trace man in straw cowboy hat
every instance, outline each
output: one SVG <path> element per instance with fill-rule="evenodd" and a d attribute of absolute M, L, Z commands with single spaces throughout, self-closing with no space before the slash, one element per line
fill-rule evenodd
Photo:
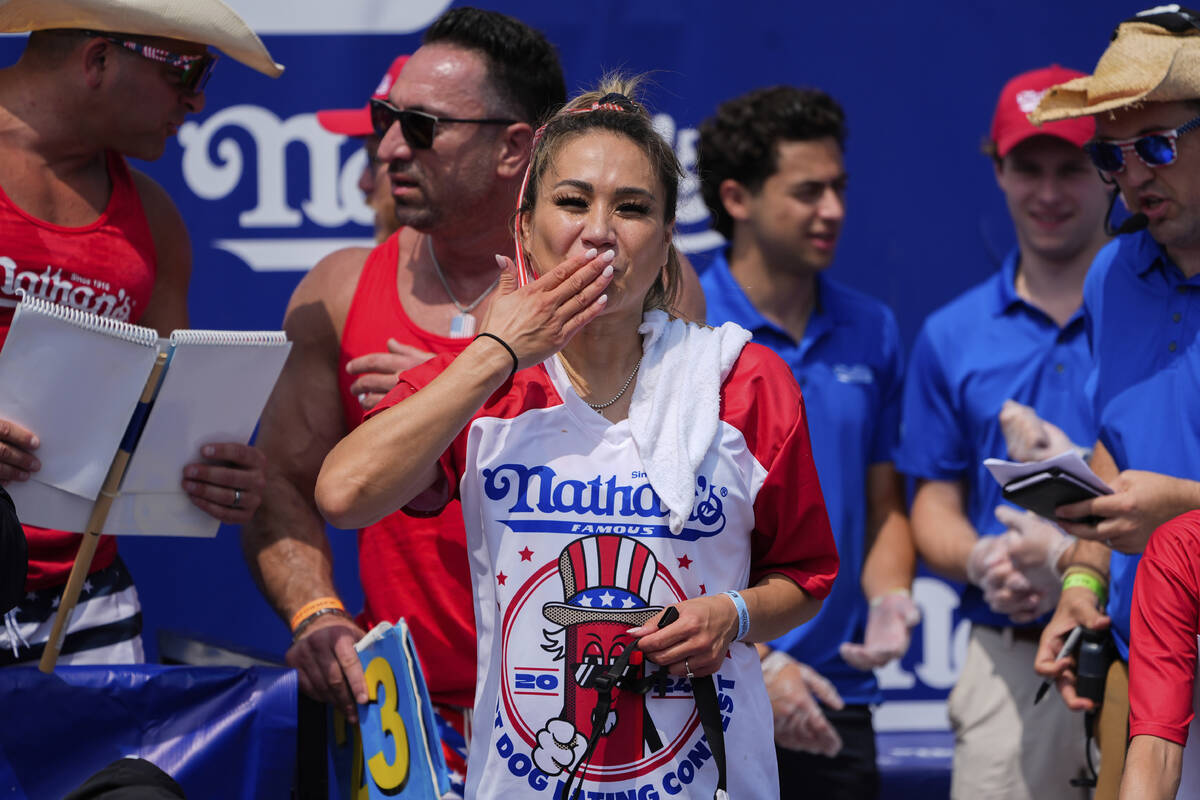
<path fill-rule="evenodd" d="M 1043 632 L 1036 659 L 1037 672 L 1056 680 L 1064 701 L 1073 710 L 1092 710 L 1093 703 L 1077 694 L 1072 660 L 1055 658 L 1072 627 L 1110 628 L 1119 654 L 1109 671 L 1098 723 L 1102 762 L 1097 797 L 1116 797 L 1128 732 L 1128 673 L 1125 663 L 1138 642 L 1130 640 L 1131 599 L 1138 562 L 1152 532 L 1162 523 L 1200 505 L 1200 483 L 1190 479 L 1200 474 L 1200 447 L 1183 433 L 1200 424 L 1200 402 L 1164 396 L 1162 377 L 1190 369 L 1188 353 L 1200 332 L 1200 133 L 1200 14 L 1172 5 L 1146 10 L 1120 24 L 1092 75 L 1063 83 L 1048 92 L 1030 118 L 1036 123 L 1085 116 L 1096 118 L 1096 136 L 1085 148 L 1103 178 L 1114 185 L 1133 215 L 1124 228 L 1134 232 L 1119 236 L 1097 256 L 1085 283 L 1084 296 L 1093 366 L 1087 383 L 1092 421 L 1099 433 L 1091 465 L 1116 493 L 1056 509 L 1063 528 L 1080 539 L 1067 553 L 1068 568 L 1058 608 Z M 1077 521 L 1090 516 L 1102 518 L 1096 525 Z"/>
<path fill-rule="evenodd" d="M 216 57 L 207 50 L 210 45 L 270 77 L 282 71 L 247 25 L 220 0 L 9 0 L 0 3 L 0 32 L 31 32 L 20 61 L 0 72 L 0 340 L 6 336 L 21 291 L 70 306 L 157 328 L 162 333 L 187 326 L 187 293 L 191 259 L 186 227 L 173 203 L 157 183 L 126 165 L 125 156 L 157 159 L 186 116 L 203 108 L 205 83 Z M 142 659 L 137 595 L 109 537 L 103 538 L 62 648 L 63 663 L 134 662 Z M 37 659 L 49 633 L 55 608 L 80 543 L 77 534 L 28 527 L 29 575 L 23 603 L 8 616 L 0 664 Z M 265 459 L 255 449 L 238 443 L 216 443 L 203 447 L 203 460 L 188 466 L 180 480 L 196 505 L 226 523 L 245 523 L 259 503 Z M 0 481 L 22 481 L 38 470 L 38 433 L 0 419 Z M 103 391 L 103 387 L 84 386 L 82 391 Z"/>

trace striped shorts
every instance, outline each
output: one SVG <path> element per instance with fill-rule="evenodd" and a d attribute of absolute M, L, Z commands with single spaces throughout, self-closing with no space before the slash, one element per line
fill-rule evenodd
<path fill-rule="evenodd" d="M 89 575 L 83 585 L 79 600 L 72 614 L 58 662 L 62 665 L 143 663 L 144 655 L 141 637 L 142 619 L 140 603 L 130 574 L 118 555 L 112 565 Z M 64 586 L 57 586 L 28 592 L 19 605 L 3 617 L 3 625 L 0 629 L 0 666 L 36 662 L 40 659 L 51 631 Z"/>

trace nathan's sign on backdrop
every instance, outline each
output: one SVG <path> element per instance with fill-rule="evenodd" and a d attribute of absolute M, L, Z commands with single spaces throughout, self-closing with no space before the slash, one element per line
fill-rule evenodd
<path fill-rule="evenodd" d="M 302 113 L 284 119 L 263 106 L 241 104 L 224 108 L 197 121 L 185 122 L 177 137 L 182 150 L 182 176 L 191 194 L 219 206 L 239 187 L 249 188 L 255 200 L 253 207 L 236 214 L 238 234 L 213 240 L 210 245 L 235 255 L 254 271 L 306 270 L 330 252 L 348 246 L 371 246 L 370 236 L 361 234 L 372 224 L 373 212 L 366 206 L 357 184 L 368 159 L 363 148 L 353 148 L 347 157 L 347 136 L 330 133 L 317 124 L 315 113 Z M 654 120 L 659 131 L 674 144 L 678 155 L 689 172 L 681 187 L 677 219 L 680 230 L 676 243 L 684 252 L 693 253 L 721 246 L 724 238 L 707 228 L 708 217 L 694 172 L 698 132 L 693 128 L 678 129 L 672 116 L 660 113 Z M 289 186 L 305 176 L 288 167 L 288 151 L 302 148 L 308 173 L 298 201 L 289 196 Z M 303 229 L 320 228 L 324 235 L 295 235 Z"/>

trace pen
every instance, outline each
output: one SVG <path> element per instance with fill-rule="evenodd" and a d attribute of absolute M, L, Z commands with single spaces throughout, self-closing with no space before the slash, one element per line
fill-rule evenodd
<path fill-rule="evenodd" d="M 1058 654 L 1056 658 L 1056 661 L 1066 658 L 1078 643 L 1082 635 L 1083 629 L 1083 625 L 1077 625 L 1068 636 Z M 1035 705 L 1042 700 L 1051 685 L 1051 680 L 1044 680 L 1037 690 L 1034 702 Z"/>

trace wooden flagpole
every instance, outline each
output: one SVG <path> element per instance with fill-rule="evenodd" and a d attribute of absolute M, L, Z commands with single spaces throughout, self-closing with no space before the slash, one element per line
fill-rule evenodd
<path fill-rule="evenodd" d="M 78 601 L 82 586 L 89 572 L 103 528 L 132 454 L 132 443 L 124 440 L 114 457 L 95 503 L 84 532 L 82 541 L 57 610 L 52 629 L 39 662 L 39 670 L 48 674 L 53 672 L 65 638 L 70 617 Z M 149 403 L 153 398 L 167 359 L 167 353 L 159 353 L 148 377 L 139 401 L 139 406 Z"/>

